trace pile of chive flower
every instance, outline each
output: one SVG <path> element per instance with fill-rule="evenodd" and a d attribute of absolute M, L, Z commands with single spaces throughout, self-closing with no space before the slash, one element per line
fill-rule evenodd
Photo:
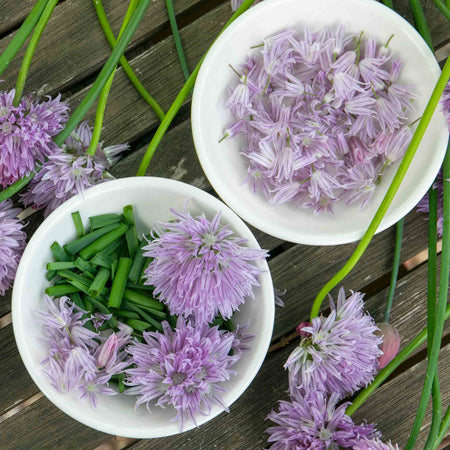
<path fill-rule="evenodd" d="M 381 434 L 373 424 L 364 423 L 357 425 L 345 411 L 350 404 L 346 398 L 370 383 L 380 368 L 388 363 L 395 355 L 388 351 L 383 356 L 383 350 L 389 348 L 389 341 L 399 337 L 387 332 L 382 338 L 372 317 L 364 311 L 363 293 L 353 291 L 347 299 L 342 287 L 335 304 L 330 296 L 330 314 L 326 317 L 322 316 L 314 318 L 311 323 L 302 323 L 297 328 L 297 332 L 301 337 L 299 344 L 293 351 L 286 362 L 285 367 L 289 372 L 289 401 L 279 401 L 279 411 L 272 411 L 267 418 L 277 424 L 267 429 L 272 450 L 311 448 L 323 449 L 332 448 L 398 450 L 397 446 L 380 441 Z"/>
<path fill-rule="evenodd" d="M 227 225 L 221 225 L 219 213 L 210 221 L 203 215 L 196 217 L 172 210 L 174 221 L 155 225 L 154 230 L 139 239 L 133 207 L 129 205 L 123 208 L 123 214 L 105 214 L 89 217 L 89 230 L 84 227 L 80 212 L 72 213 L 77 239 L 64 245 L 55 242 L 50 246 L 54 261 L 47 263 L 47 278 L 53 284 L 45 289 L 46 309 L 37 312 L 43 328 L 47 350 L 44 369 L 53 387 L 61 392 L 78 392 L 80 399 L 87 398 L 95 407 L 98 394 L 113 395 L 121 393 L 136 396 L 136 407 L 144 403 L 148 408 L 172 406 L 182 429 L 187 418 L 196 423 L 197 414 L 208 414 L 214 402 L 227 410 L 220 396 L 225 390 L 223 384 L 235 374 L 233 367 L 245 351 L 249 350 L 254 336 L 248 333 L 248 324 L 235 326 L 232 315 L 240 305 L 253 296 L 252 287 L 258 285 L 259 268 L 254 263 L 265 259 L 267 252 L 246 247 L 246 241 L 235 236 Z"/>
<path fill-rule="evenodd" d="M 340 200 L 347 204 L 360 203 L 363 208 L 369 204 L 386 168 L 402 158 L 413 134 L 408 118 L 413 110 L 413 87 L 401 84 L 398 80 L 403 63 L 390 51 L 389 44 L 395 36 L 388 37 L 383 45 L 366 36 L 346 33 L 342 26 L 313 32 L 306 27 L 302 33 L 292 29 L 283 30 L 265 39 L 241 65 L 233 69 L 238 76 L 230 88 L 226 103 L 235 120 L 226 128 L 224 137 L 242 136 L 240 150 L 248 166 L 247 181 L 253 193 L 260 192 L 273 204 L 290 202 L 299 207 L 312 209 L 316 212 L 333 212 L 333 205 Z"/>

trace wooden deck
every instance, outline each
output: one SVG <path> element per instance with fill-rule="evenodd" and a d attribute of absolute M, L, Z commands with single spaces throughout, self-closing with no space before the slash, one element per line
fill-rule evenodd
<path fill-rule="evenodd" d="M 257 230 L 253 230 L 262 247 L 270 250 L 270 267 L 276 289 L 286 289 L 285 308 L 277 308 L 273 342 L 261 371 L 242 397 L 232 405 L 230 414 L 225 413 L 198 429 L 170 438 L 138 441 L 103 434 L 78 423 L 59 410 L 40 393 L 23 366 L 14 341 L 10 310 L 10 293 L 0 300 L 0 360 L 3 366 L 0 381 L 0 449 L 124 449 L 206 449 L 248 450 L 264 448 L 267 443 L 264 431 L 268 425 L 264 418 L 279 400 L 286 397 L 287 377 L 282 364 L 296 344 L 295 326 L 307 319 L 312 300 L 320 288 L 344 263 L 354 249 L 355 244 L 333 247 L 310 247 L 281 241 Z M 40 42 L 27 83 L 26 91 L 36 90 L 43 94 L 61 93 L 74 107 L 81 99 L 110 53 L 110 49 L 102 35 L 91 0 L 64 0 L 58 5 Z M 183 84 L 183 77 L 177 58 L 163 0 L 154 0 L 127 51 L 127 58 L 150 92 L 166 110 Z M 355 420 L 377 422 L 385 437 L 404 446 L 414 417 L 426 367 L 426 350 L 422 348 L 410 357 L 355 415 Z M 392 323 L 400 330 L 403 347 L 426 323 L 426 270 L 427 224 L 423 215 L 413 212 L 406 217 L 400 278 L 392 312 Z M 129 141 L 132 151 L 111 170 L 116 177 L 134 176 L 145 149 L 158 123 L 156 116 L 134 90 L 121 69 L 118 70 L 108 103 L 103 139 L 107 145 Z M 153 159 L 147 175 L 168 177 L 189 183 L 213 193 L 196 157 L 190 130 L 190 103 L 186 102 Z M 175 0 L 175 7 L 188 62 L 192 69 L 231 14 L 229 0 Z M 376 319 L 381 321 L 386 298 L 393 256 L 394 230 L 389 229 L 375 237 L 363 258 L 345 282 L 345 287 L 366 292 L 367 306 Z M 34 0 L 0 0 L 0 52 L 5 47 L 34 4 Z M 438 59 L 442 60 L 450 53 L 450 26 L 429 0 L 423 0 Z M 450 328 L 446 325 L 439 365 L 444 406 L 450 402 Z M 113 29 L 117 33 L 128 2 L 117 0 L 105 0 L 105 7 Z M 12 88 L 20 66 L 21 52 L 3 75 L 3 88 Z M 410 20 L 408 0 L 393 0 L 397 10 Z M 30 220 L 27 231 L 30 236 L 43 219 L 38 212 Z M 416 448 L 421 449 L 426 438 L 430 419 L 428 413 Z M 88 116 L 93 124 L 93 109 Z"/>

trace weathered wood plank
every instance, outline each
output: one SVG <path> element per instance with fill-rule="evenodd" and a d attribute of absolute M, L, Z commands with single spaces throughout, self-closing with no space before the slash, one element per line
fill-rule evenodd
<path fill-rule="evenodd" d="M 14 338 L 12 326 L 8 326 L 0 330 L 0 359 L 2 362 L 2 377 L 0 377 L 0 416 L 10 409 L 38 392 L 38 389 L 31 379 L 20 358 Z"/>
<path fill-rule="evenodd" d="M 52 93 L 60 91 L 90 75 L 101 68 L 111 52 L 98 22 L 92 1 L 67 0 L 61 4 L 57 6 L 43 34 L 38 46 L 27 81 L 26 92 L 37 90 L 47 93 Z M 130 51 L 147 40 L 168 23 L 165 2 L 159 1 L 152 1 L 127 50 Z M 110 0 L 105 2 L 105 9 L 113 31 L 117 34 L 127 8 L 128 2 Z M 6 86 L 13 86 L 25 51 L 23 48 L 2 76 Z M 181 14 L 196 5 L 200 4 L 200 0 L 177 0 L 177 12 Z M 13 35 L 13 33 L 0 41 L 0 53 L 6 47 Z M 0 7 L 1 11 L 6 0 L 1 0 Z M 171 71 L 175 71 L 179 68 L 174 66 Z M 16 11 L 22 0 L 17 3 Z"/>
<path fill-rule="evenodd" d="M 3 449 L 27 450 L 30 449 L 52 449 L 77 450 L 81 448 L 86 449 L 93 449 L 98 445 L 106 440 L 108 435 L 89 428 L 74 420 L 56 408 L 50 401 L 43 397 L 22 411 L 7 420 L 0 425 L 0 440 Z"/>
<path fill-rule="evenodd" d="M 1 16 L 0 27 L 0 34 L 6 33 L 13 28 L 20 25 L 26 17 L 31 10 L 35 3 L 35 0 L 21 0 L 20 2 L 16 0 L 1 0 L 0 3 Z"/>

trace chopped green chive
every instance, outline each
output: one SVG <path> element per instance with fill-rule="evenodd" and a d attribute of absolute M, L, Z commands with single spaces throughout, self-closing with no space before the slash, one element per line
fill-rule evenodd
<path fill-rule="evenodd" d="M 80 255 L 83 259 L 87 260 L 91 258 L 96 254 L 107 248 L 111 244 L 116 240 L 122 236 L 128 230 L 128 226 L 125 224 L 121 224 L 117 225 L 110 225 L 115 228 L 102 235 L 97 239 L 80 251 Z M 104 230 L 109 227 L 105 227 L 95 231 L 100 231 Z"/>
<path fill-rule="evenodd" d="M 75 262 L 64 262 L 60 261 L 62 262 L 51 262 L 47 263 L 46 267 L 48 271 L 56 271 L 64 269 L 69 269 L 76 268 L 76 266 Z"/>
<path fill-rule="evenodd" d="M 120 258 L 118 263 L 117 272 L 115 275 L 108 302 L 108 306 L 116 308 L 120 307 L 124 293 L 126 290 L 126 283 L 131 266 L 132 262 L 132 258 Z"/>
<path fill-rule="evenodd" d="M 84 236 L 85 234 L 85 232 L 80 213 L 79 214 L 79 211 L 72 213 L 72 218 L 75 226 L 77 237 L 80 238 Z"/>
<path fill-rule="evenodd" d="M 137 292 L 127 288 L 124 293 L 124 298 L 129 301 L 140 306 L 149 307 L 156 310 L 161 311 L 164 309 L 164 305 L 158 301 L 151 297 Z"/>
<path fill-rule="evenodd" d="M 104 267 L 102 267 L 98 272 L 95 278 L 89 288 L 89 295 L 94 298 L 99 297 L 100 293 L 105 286 L 110 277 L 110 270 Z"/>
<path fill-rule="evenodd" d="M 126 322 L 129 326 L 133 328 L 134 330 L 142 332 L 148 329 L 149 328 L 151 328 L 151 325 L 148 323 L 140 320 L 134 319 L 127 319 Z"/>
<path fill-rule="evenodd" d="M 70 284 L 61 284 L 59 285 L 51 286 L 45 289 L 45 293 L 50 296 L 53 297 L 60 297 L 65 295 L 74 293 L 79 292 L 80 289 Z"/>
<path fill-rule="evenodd" d="M 117 214 L 103 214 L 101 215 L 93 216 L 89 218 L 90 226 L 91 226 L 91 230 L 95 230 L 110 225 L 114 224 L 118 224 L 121 220 L 121 216 Z"/>

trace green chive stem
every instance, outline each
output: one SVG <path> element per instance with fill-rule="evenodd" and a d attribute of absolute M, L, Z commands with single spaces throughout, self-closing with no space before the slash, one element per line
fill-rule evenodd
<path fill-rule="evenodd" d="M 102 228 L 91 232 L 82 237 L 75 240 L 69 243 L 64 246 L 65 251 L 71 255 L 75 255 L 81 252 L 85 248 L 102 236 L 109 232 L 118 228 L 120 224 L 111 224 L 113 225 L 106 226 Z"/>
<path fill-rule="evenodd" d="M 396 225 L 396 232 L 395 245 L 393 266 L 392 271 L 388 295 L 384 318 L 384 322 L 389 323 L 391 310 L 393 302 L 398 275 L 400 262 L 404 221 L 402 218 Z"/>
<path fill-rule="evenodd" d="M 137 176 L 143 176 L 145 175 L 151 160 L 161 140 L 184 102 L 194 86 L 198 73 L 205 56 L 204 56 L 197 65 L 172 104 L 161 122 L 152 139 L 141 162 L 140 166 L 137 172 Z M 226 29 L 232 22 L 249 8 L 253 4 L 254 0 L 244 0 L 240 7 L 234 13 L 225 25 L 222 30 Z"/>
<path fill-rule="evenodd" d="M 152 326 L 148 323 L 141 320 L 133 319 L 128 319 L 127 318 L 126 323 L 135 330 L 142 332 L 146 330 Z"/>
<path fill-rule="evenodd" d="M 406 152 L 401 162 L 392 182 L 367 230 L 350 258 L 344 266 L 331 280 L 326 283 L 317 296 L 314 302 L 311 313 L 311 319 L 317 317 L 322 303 L 328 293 L 347 276 L 362 256 L 379 226 L 398 190 L 403 180 L 426 130 L 436 108 L 450 75 L 450 57 L 448 57 L 443 69 L 415 132 Z"/>
<path fill-rule="evenodd" d="M 133 319 L 139 319 L 139 314 L 133 311 L 126 310 L 120 309 L 111 309 L 111 312 L 116 316 Z"/>
<path fill-rule="evenodd" d="M 90 297 L 95 298 L 99 296 L 101 291 L 106 285 L 106 284 L 110 277 L 110 270 L 106 268 L 102 267 L 98 272 L 95 278 L 89 288 L 89 293 Z"/>
<path fill-rule="evenodd" d="M 450 426 L 450 405 L 447 409 L 443 419 L 442 420 L 438 436 L 432 448 L 432 450 L 437 450 L 439 446 L 439 445 L 446 436 L 446 434 Z"/>
<path fill-rule="evenodd" d="M 448 20 L 450 20 L 450 1 L 447 0 L 447 5 L 441 0 L 434 0 L 434 2 L 436 6 L 447 19 Z"/>
<path fill-rule="evenodd" d="M 91 258 L 96 254 L 100 252 L 106 248 L 112 243 L 123 235 L 128 230 L 128 226 L 122 223 L 113 229 L 100 237 L 94 241 L 82 250 L 80 251 L 80 255 L 83 259 L 87 260 Z"/>
<path fill-rule="evenodd" d="M 75 262 L 51 262 L 47 263 L 46 268 L 49 271 L 55 271 L 65 269 L 71 269 L 76 268 Z"/>
<path fill-rule="evenodd" d="M 184 76 L 186 81 L 188 80 L 190 75 L 183 49 L 182 43 L 177 24 L 176 17 L 174 9 L 173 0 L 166 0 L 166 6 L 169 20 L 175 45 L 177 53 L 182 70 Z"/>
<path fill-rule="evenodd" d="M 435 316 L 435 320 L 430 353 L 429 351 L 426 376 L 416 416 L 405 450 L 411 450 L 414 446 L 421 428 L 427 407 L 432 386 L 437 370 L 438 360 L 444 326 L 446 306 L 447 304 L 450 269 L 450 180 L 450 150 L 448 150 L 444 159 L 443 170 L 444 198 L 443 196 L 443 230 L 440 277 L 438 298 Z"/>
<path fill-rule="evenodd" d="M 97 151 L 103 126 L 105 111 L 109 94 L 114 78 L 115 72 L 117 68 L 117 64 L 116 64 L 113 71 L 108 78 L 100 93 L 98 100 L 94 125 L 94 127 L 90 143 L 86 153 L 88 155 L 94 156 Z M 134 12 L 139 1 L 140 0 L 130 0 L 130 2 L 117 38 L 120 39 Z"/>
<path fill-rule="evenodd" d="M 413 15 L 415 24 L 417 29 L 427 44 L 432 50 L 434 49 L 431 36 L 428 25 L 425 18 L 424 12 L 422 7 L 421 0 L 409 0 Z"/>
<path fill-rule="evenodd" d="M 89 218 L 89 220 L 90 226 L 92 231 L 102 227 L 118 223 L 121 221 L 121 216 L 117 214 L 103 214 L 101 215 L 93 216 Z"/>
<path fill-rule="evenodd" d="M 132 283 L 137 285 L 144 263 L 143 248 L 147 243 L 144 238 L 140 243 L 139 247 L 135 253 L 129 275 L 129 279 Z"/>
<path fill-rule="evenodd" d="M 139 94 L 149 105 L 154 111 L 161 121 L 164 117 L 164 111 L 152 96 L 148 92 L 140 81 L 128 62 L 124 55 L 120 57 L 119 61 L 125 73 Z M 100 24 L 103 30 L 105 36 L 112 50 L 116 45 L 116 39 L 110 26 L 101 0 L 94 0 L 94 4 Z"/>
<path fill-rule="evenodd" d="M 29 69 L 31 65 L 31 62 L 40 39 L 50 17 L 59 0 L 49 0 L 37 23 L 29 43 L 22 62 L 19 72 L 15 87 L 15 94 L 13 102 L 13 106 L 18 106 L 22 97 L 25 84 Z"/>
<path fill-rule="evenodd" d="M 60 284 L 62 285 L 57 285 L 48 287 L 45 289 L 45 293 L 50 296 L 53 297 L 59 297 L 67 295 L 72 293 L 79 292 L 78 288 L 70 284 Z"/>
<path fill-rule="evenodd" d="M 0 58 L 0 75 L 3 73 L 29 36 L 40 18 L 49 1 L 50 0 L 38 0 L 13 38 L 1 55 Z"/>
<path fill-rule="evenodd" d="M 85 232 L 80 213 L 78 211 L 73 213 L 72 212 L 72 217 L 76 231 L 77 237 L 80 238 L 85 235 Z"/>
<path fill-rule="evenodd" d="M 117 272 L 115 275 L 110 294 L 108 304 L 108 306 L 115 308 L 119 308 L 123 299 L 126 286 L 126 281 L 128 278 L 129 271 L 131 267 L 132 259 L 130 258 L 120 258 L 118 263 Z"/>
<path fill-rule="evenodd" d="M 153 326 L 153 327 L 162 332 L 163 330 L 161 323 L 153 318 L 142 309 L 135 305 L 129 304 L 130 308 L 134 310 L 136 312 L 144 319 Z"/>
<path fill-rule="evenodd" d="M 151 297 L 137 292 L 127 288 L 124 293 L 124 298 L 132 303 L 136 304 L 136 305 L 148 307 L 156 310 L 161 311 L 164 309 L 164 304 L 158 301 Z"/>
<path fill-rule="evenodd" d="M 59 243 L 55 241 L 51 246 L 50 248 L 55 261 L 60 262 L 70 262 L 72 261 L 68 254 L 66 252 L 60 245 Z"/>

